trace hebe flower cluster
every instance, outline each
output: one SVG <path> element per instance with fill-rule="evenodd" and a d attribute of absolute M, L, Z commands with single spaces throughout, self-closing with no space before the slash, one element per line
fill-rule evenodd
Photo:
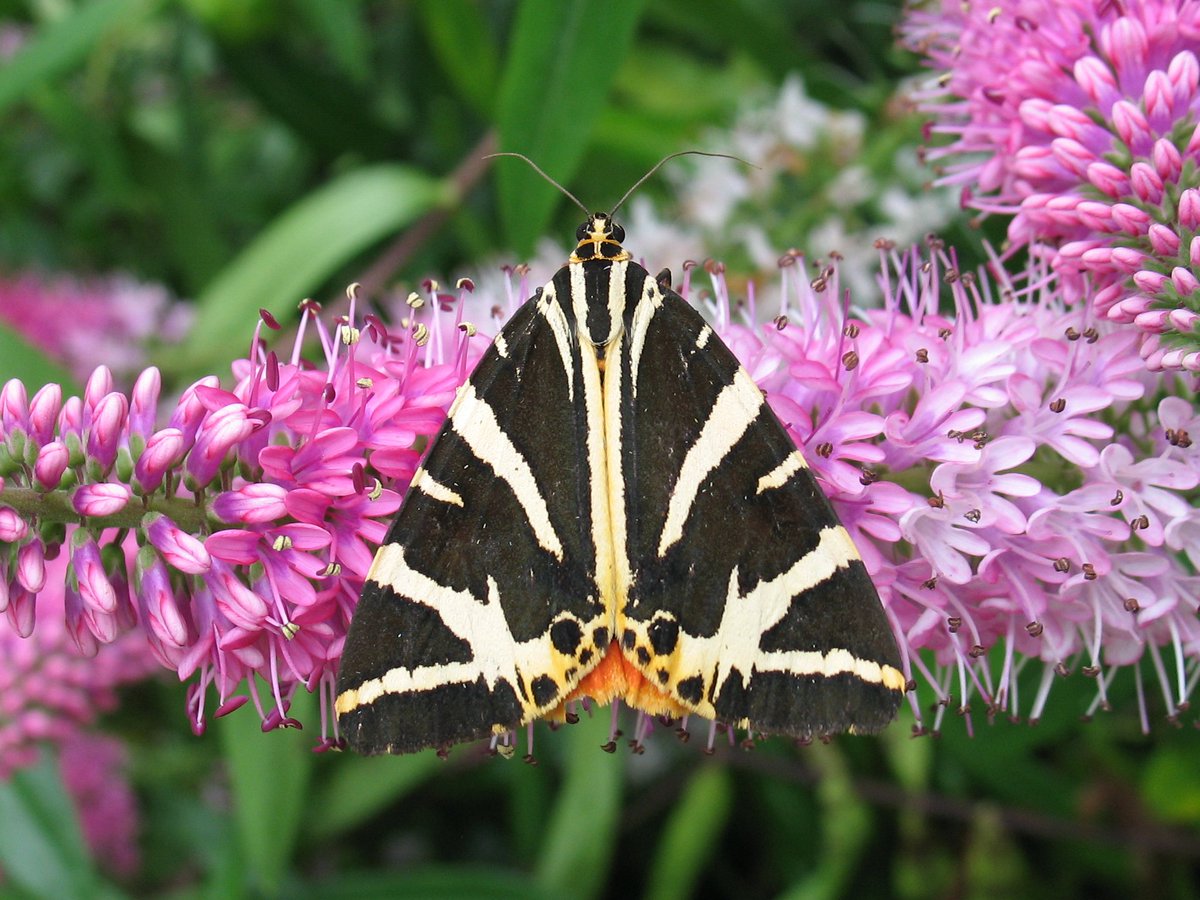
<path fill-rule="evenodd" d="M 765 390 L 773 408 L 801 446 L 863 554 L 898 634 L 909 671 L 933 687 L 943 707 L 982 696 L 989 712 L 1039 718 L 1056 675 L 1076 671 L 1095 680 L 1095 707 L 1107 705 L 1107 689 L 1120 668 L 1151 659 L 1169 717 L 1184 709 L 1200 670 L 1200 622 L 1196 618 L 1200 581 L 1182 564 L 1179 552 L 1200 560 L 1200 516 L 1192 506 L 1200 475 L 1200 451 L 1191 444 L 1199 423 L 1191 401 L 1168 394 L 1138 358 L 1135 333 L 1093 319 L 1089 309 L 1065 303 L 1051 278 L 1036 272 L 1020 286 L 956 271 L 951 257 L 934 241 L 928 256 L 883 250 L 885 306 L 851 317 L 844 308 L 835 266 L 808 282 L 796 258 L 784 258 L 784 311 L 765 332 L 732 323 L 719 329 Z M 1016 675 L 1030 658 L 1045 663 L 1035 697 L 1020 701 Z M 718 322 L 729 322 L 727 288 L 719 274 L 714 280 Z M 1143 727 L 1149 721 L 1138 675 Z M 1187 397 L 1195 385 L 1171 381 Z M 933 650 L 934 667 L 915 651 Z"/>
<path fill-rule="evenodd" d="M 127 276 L 85 279 L 62 276 L 51 278 L 31 273 L 0 277 L 0 320 L 82 380 L 101 364 L 113 370 L 121 384 L 134 377 L 145 364 L 147 346 L 153 341 L 160 345 L 176 343 L 183 338 L 193 314 L 189 305 L 173 300 L 165 288 L 158 285 L 138 282 Z M 47 320 L 55 323 L 55 328 L 45 328 Z"/>
<path fill-rule="evenodd" d="M 96 369 L 82 397 L 67 397 L 53 384 L 29 397 L 22 383 L 12 380 L 0 392 L 0 542 L 0 606 L 13 630 L 24 637 L 58 617 L 81 653 L 91 654 L 137 625 L 159 661 L 191 682 L 188 713 L 197 732 L 205 726 L 205 697 L 215 689 L 219 715 L 254 699 L 265 728 L 295 724 L 287 715 L 291 695 L 301 685 L 328 698 L 349 617 L 378 544 L 418 463 L 420 445 L 438 429 L 454 392 L 484 345 L 467 322 L 453 322 L 443 307 L 448 299 L 431 284 L 433 319 L 394 336 L 373 316 L 360 331 L 352 313 L 330 332 L 307 303 L 292 358 L 283 362 L 256 337 L 251 358 L 234 363 L 235 388 L 224 391 L 215 376 L 198 380 L 161 416 L 159 373 L 153 368 L 140 375 L 130 395 L 114 390 L 108 369 Z M 324 357 L 319 367 L 301 357 L 300 348 L 309 327 L 314 325 Z M 69 559 L 66 573 L 46 574 L 47 559 Z M 255 674 L 270 686 L 265 702 L 257 693 Z M 418 310 L 426 301 L 414 293 L 408 306 Z"/>
<path fill-rule="evenodd" d="M 15 631 L 12 616 L 0 619 L 0 752 L 0 781 L 5 780 L 17 769 L 36 763 L 40 744 L 88 740 L 84 732 L 97 716 L 115 707 L 117 687 L 140 680 L 159 668 L 139 634 L 122 635 L 95 658 L 82 656 L 67 630 L 63 603 L 68 558 L 63 554 L 45 564 L 39 624 L 35 638 Z M 25 553 L 26 567 L 33 554 Z M 28 580 L 28 572 L 15 578 Z"/>
<path fill-rule="evenodd" d="M 904 42 L 944 73 L 937 86 L 918 93 L 920 107 L 933 116 L 932 133 L 952 136 L 951 142 L 928 153 L 944 165 L 941 183 L 963 185 L 965 202 L 979 209 L 1013 216 L 1007 229 L 1010 242 L 1047 256 L 1072 296 L 1089 296 L 1097 315 L 1143 331 L 1140 352 L 1150 369 L 1200 369 L 1200 190 L 1196 189 L 1200 162 L 1200 4 L 1192 0 L 1132 0 L 1120 3 L 1089 0 L 1004 0 L 989 4 L 942 0 L 928 8 L 910 8 L 903 25 Z"/>

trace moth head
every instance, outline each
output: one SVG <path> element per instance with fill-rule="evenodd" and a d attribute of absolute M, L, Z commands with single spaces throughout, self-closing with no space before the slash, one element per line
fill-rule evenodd
<path fill-rule="evenodd" d="M 631 257 L 621 245 L 625 237 L 624 229 L 613 220 L 610 214 L 599 212 L 590 215 L 587 220 L 577 228 L 576 236 L 578 244 L 571 258 L 572 263 L 595 259 L 618 260 L 626 260 Z"/>
<path fill-rule="evenodd" d="M 613 220 L 608 213 L 598 212 L 590 215 L 587 221 L 579 226 L 576 233 L 577 241 L 582 242 L 614 241 L 619 244 L 623 242 L 625 237 L 624 229 Z"/>

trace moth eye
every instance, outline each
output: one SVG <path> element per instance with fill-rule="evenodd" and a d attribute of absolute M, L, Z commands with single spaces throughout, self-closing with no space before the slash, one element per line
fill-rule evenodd
<path fill-rule="evenodd" d="M 576 236 L 577 241 L 583 241 L 590 233 L 590 222 L 586 222 L 577 227 Z"/>
<path fill-rule="evenodd" d="M 625 233 L 623 227 L 612 222 L 610 232 L 612 239 L 618 243 L 622 243 L 625 239 Z"/>

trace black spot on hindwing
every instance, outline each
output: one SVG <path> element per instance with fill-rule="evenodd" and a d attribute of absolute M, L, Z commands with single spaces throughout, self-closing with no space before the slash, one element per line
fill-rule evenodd
<path fill-rule="evenodd" d="M 548 675 L 541 675 L 534 679 L 531 686 L 534 703 L 540 707 L 548 706 L 558 697 L 559 687 L 552 677 Z"/>
<path fill-rule="evenodd" d="M 550 630 L 551 641 L 557 651 L 565 655 L 573 655 L 576 651 L 583 638 L 582 630 L 577 622 L 572 619 L 563 619 L 554 623 Z"/>
<path fill-rule="evenodd" d="M 661 655 L 668 655 L 675 649 L 679 635 L 679 624 L 672 619 L 657 618 L 650 625 L 648 631 L 650 642 L 656 654 Z"/>

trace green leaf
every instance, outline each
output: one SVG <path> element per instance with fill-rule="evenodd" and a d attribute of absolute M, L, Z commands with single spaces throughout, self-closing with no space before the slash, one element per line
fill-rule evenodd
<path fill-rule="evenodd" d="M 616 843 L 624 761 L 623 753 L 607 754 L 600 748 L 608 740 L 610 721 L 607 713 L 583 718 L 581 722 L 559 733 L 567 748 L 565 780 L 546 829 L 546 837 L 536 869 L 537 882 L 547 893 L 584 900 L 601 894 L 605 886 L 609 865 Z"/>
<path fill-rule="evenodd" d="M 564 895 L 544 892 L 528 878 L 500 869 L 457 866 L 451 867 L 431 867 L 414 872 L 398 873 L 346 873 L 331 881 L 323 882 L 296 896 L 318 898 L 322 900 L 439 900 L 458 900 L 462 898 L 476 898 L 480 900 L 541 900 Z"/>
<path fill-rule="evenodd" d="M 1193 826 L 1200 824 L 1200 774 L 1197 770 L 1195 746 L 1190 741 L 1184 746 L 1178 745 L 1157 748 L 1142 773 L 1142 788 L 1147 805 L 1165 820 L 1181 824 Z"/>
<path fill-rule="evenodd" d="M 72 802 L 62 782 L 57 764 L 48 754 L 37 766 L 17 771 L 8 782 L 0 781 L 0 866 L 8 882 L 34 896 L 62 898 L 89 898 L 97 896 L 101 890 L 110 895 L 112 889 L 103 889 L 88 854 Z"/>
<path fill-rule="evenodd" d="M 27 342 L 24 337 L 0 323 L 0 385 L 13 377 L 22 380 L 30 390 L 30 394 L 42 385 L 54 382 L 63 386 L 65 394 L 80 393 L 80 389 L 72 375 L 49 358 L 38 348 Z M 53 323 L 47 322 L 44 327 L 53 327 Z"/>
<path fill-rule="evenodd" d="M 273 115 L 288 125 L 306 145 L 331 158 L 350 153 L 356 158 L 385 159 L 392 157 L 405 138 L 398 130 L 379 120 L 373 108 L 374 97 L 368 85 L 361 85 L 334 68 L 317 65 L 300 52 L 294 51 L 270 33 L 253 42 L 227 41 L 220 43 L 221 57 L 243 89 L 250 93 Z"/>
<path fill-rule="evenodd" d="M 161 0 L 96 0 L 75 5 L 69 14 L 40 29 L 12 60 L 0 68 L 0 113 L 81 65 L 96 46 L 109 38 L 113 31 L 128 26 L 161 6 Z"/>
<path fill-rule="evenodd" d="M 711 858 L 730 813 L 733 800 L 733 783 L 728 771 L 716 766 L 705 766 L 694 775 L 671 813 L 658 847 L 649 876 L 646 897 L 650 900 L 685 900 L 693 895 L 696 883 Z"/>
<path fill-rule="evenodd" d="M 424 782 L 446 764 L 432 750 L 419 754 L 391 757 L 362 757 L 347 753 L 338 755 L 327 776 L 321 781 L 313 807 L 321 812 L 308 823 L 307 834 L 315 840 L 321 840 L 354 828 Z"/>
<path fill-rule="evenodd" d="M 872 827 L 870 809 L 855 791 L 849 767 L 837 744 L 825 745 L 817 743 L 806 750 L 806 756 L 820 774 L 816 791 L 821 810 L 822 848 L 817 866 L 782 894 L 783 900 L 828 900 L 846 895 L 846 890 L 862 861 Z"/>
<path fill-rule="evenodd" d="M 327 50 L 346 74 L 357 84 L 365 84 L 369 81 L 372 49 L 371 37 L 361 4 L 350 0 L 296 0 L 296 7 L 300 16 L 308 21 L 309 27 L 315 31 Z"/>
<path fill-rule="evenodd" d="M 492 110 L 499 69 L 499 59 L 485 4 L 472 0 L 422 0 L 416 7 L 426 36 L 442 68 L 460 94 L 477 113 L 487 116 Z"/>
<path fill-rule="evenodd" d="M 497 123 L 502 151 L 524 153 L 553 177 L 565 184 L 575 173 L 582 160 L 595 123 L 603 109 L 617 69 L 629 51 L 643 5 L 642 0 L 629 0 L 601 5 L 585 0 L 525 0 L 518 11 L 500 88 Z M 546 226 L 560 195 L 527 166 L 511 159 L 499 166 L 497 178 L 502 222 L 514 250 L 527 255 Z"/>
<path fill-rule="evenodd" d="M 306 807 L 306 794 L 315 757 L 313 753 L 314 736 L 300 729 L 280 729 L 264 734 L 253 709 L 244 709 L 219 720 L 218 728 L 233 792 L 236 824 L 240 835 L 240 845 L 261 889 L 272 894 L 279 890 L 292 858 L 303 812 Z M 306 692 L 297 691 L 289 714 L 303 722 L 317 722 L 316 698 Z"/>
<path fill-rule="evenodd" d="M 280 216 L 215 279 L 197 300 L 197 315 L 189 344 L 158 363 L 171 374 L 201 375 L 229 361 L 231 348 L 247 348 L 261 306 L 270 309 L 281 322 L 294 317 L 298 302 L 319 289 L 327 278 L 376 242 L 406 226 L 443 201 L 446 193 L 438 182 L 407 166 L 382 165 L 352 171 L 304 198 Z"/>

